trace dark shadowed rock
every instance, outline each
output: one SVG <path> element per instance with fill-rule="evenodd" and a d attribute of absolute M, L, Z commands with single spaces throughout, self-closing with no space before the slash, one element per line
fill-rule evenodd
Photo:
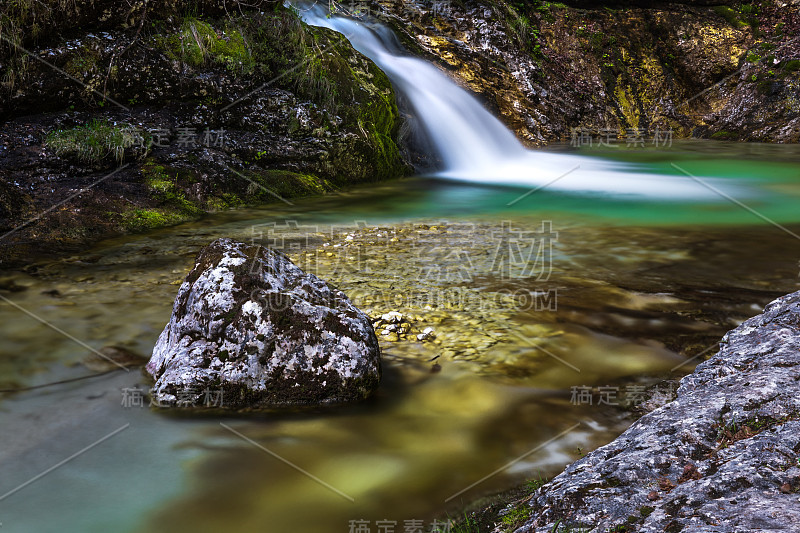
<path fill-rule="evenodd" d="M 800 298 L 799 292 L 772 301 L 762 314 L 748 320 L 724 336 L 719 353 L 697 367 L 696 371 L 682 380 L 675 400 L 642 417 L 617 439 L 576 462 L 534 494 L 530 502 L 532 509 L 531 518 L 518 532 L 546 532 L 572 529 L 584 531 L 690 532 L 797 531 L 800 520 Z"/>
<path fill-rule="evenodd" d="M 159 338 L 146 369 L 157 381 L 151 392 L 154 401 L 166 406 L 192 406 L 205 404 L 209 394 L 222 391 L 222 406 L 233 408 L 331 404 L 364 399 L 376 389 L 381 379 L 380 348 L 368 317 L 355 307 L 344 294 L 313 275 L 305 273 L 282 254 L 259 246 L 251 246 L 228 239 L 218 239 L 200 251 L 194 268 L 181 286 L 175 301 L 171 319 Z"/>

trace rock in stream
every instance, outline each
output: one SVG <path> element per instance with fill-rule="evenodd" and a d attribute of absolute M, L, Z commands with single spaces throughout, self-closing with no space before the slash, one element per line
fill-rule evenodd
<path fill-rule="evenodd" d="M 208 404 L 209 395 L 213 394 L 215 407 L 240 408 L 332 404 L 364 399 L 377 388 L 381 377 L 380 348 L 369 318 L 352 304 L 346 295 L 315 276 L 304 272 L 281 253 L 259 246 L 252 246 L 229 239 L 217 239 L 198 254 L 195 266 L 181 286 L 175 301 L 171 319 L 160 336 L 146 369 L 156 381 L 151 393 L 154 401 L 163 406 L 189 407 Z"/>

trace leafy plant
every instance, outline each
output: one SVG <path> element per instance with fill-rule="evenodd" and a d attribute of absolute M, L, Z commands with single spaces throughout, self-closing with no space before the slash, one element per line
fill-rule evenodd
<path fill-rule="evenodd" d="M 86 162 L 98 162 L 112 156 L 119 164 L 123 161 L 126 149 L 139 145 L 145 152 L 149 143 L 149 136 L 145 133 L 130 125 L 117 125 L 105 120 L 93 119 L 88 124 L 67 130 L 58 130 L 48 133 L 45 139 L 45 146 L 60 156 L 72 156 Z"/>
<path fill-rule="evenodd" d="M 438 530 L 433 531 L 430 533 L 445 533 L 446 531 L 450 533 L 480 533 L 478 521 L 465 512 L 463 518 L 454 523 L 451 524 L 449 528 L 445 528 L 444 531 Z"/>
<path fill-rule="evenodd" d="M 526 481 L 525 485 L 529 492 L 533 492 L 537 490 L 547 483 L 549 480 L 540 474 L 537 478 Z"/>

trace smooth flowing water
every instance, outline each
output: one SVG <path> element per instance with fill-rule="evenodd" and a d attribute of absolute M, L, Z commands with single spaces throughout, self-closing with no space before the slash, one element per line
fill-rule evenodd
<path fill-rule="evenodd" d="M 309 7 L 300 6 L 298 10 L 307 23 L 336 30 L 344 35 L 356 49 L 374 61 L 389 77 L 395 89 L 407 99 L 426 137 L 443 162 L 444 168 L 437 173 L 439 177 L 462 181 L 534 187 L 547 187 L 552 190 L 573 191 L 605 195 L 610 194 L 638 199 L 645 197 L 688 201 L 715 198 L 721 191 L 741 197 L 757 193 L 755 189 L 734 187 L 731 183 L 704 176 L 688 176 L 673 167 L 665 173 L 655 173 L 641 166 L 572 155 L 548 154 L 527 150 L 506 127 L 473 97 L 432 64 L 409 55 L 400 45 L 395 35 L 383 25 L 330 14 L 324 6 L 316 3 Z"/>
<path fill-rule="evenodd" d="M 376 397 L 359 405 L 316 412 L 181 416 L 141 406 L 130 397 L 150 384 L 139 371 L 123 372 L 0 397 L 0 521 L 3 531 L 20 532 L 349 532 L 351 521 L 394 521 L 399 532 L 416 519 L 428 530 L 434 519 L 477 497 L 562 468 L 588 450 L 611 440 L 634 420 L 628 408 L 642 387 L 685 374 L 712 352 L 721 335 L 777 296 L 798 288 L 800 153 L 796 147 L 694 142 L 662 149 L 568 152 L 566 148 L 520 153 L 520 158 L 589 161 L 618 185 L 632 178 L 625 168 L 653 177 L 676 164 L 696 175 L 711 176 L 725 191 L 746 190 L 753 194 L 703 196 L 680 202 L 647 195 L 636 200 L 610 189 L 579 194 L 554 188 L 511 187 L 490 171 L 477 182 L 436 178 L 411 178 L 295 202 L 217 214 L 193 223 L 109 241 L 72 257 L 41 262 L 19 272 L 5 272 L 0 280 L 0 379 L 4 388 L 35 385 L 91 373 L 82 362 L 92 349 L 115 344 L 148 357 L 171 312 L 173 298 L 200 248 L 219 236 L 256 241 L 284 250 L 300 266 L 339 286 L 362 308 L 374 315 L 394 310 L 404 313 L 416 328 L 434 327 L 436 341 L 381 339 L 385 379 Z M 586 389 L 593 402 L 574 396 Z"/>
<path fill-rule="evenodd" d="M 148 356 L 170 313 L 172 300 L 198 249 L 220 235 L 282 247 L 298 264 L 337 284 L 361 306 L 375 314 L 399 309 L 419 328 L 434 327 L 438 343 L 382 339 L 385 379 L 377 396 L 364 404 L 325 412 L 239 416 L 178 417 L 125 402 L 125 391 L 149 386 L 138 370 L 1 397 L 0 493 L 4 495 L 122 427 L 120 432 L 0 500 L 0 520 L 5 531 L 251 531 L 348 532 L 350 520 L 397 520 L 423 520 L 427 526 L 441 513 L 482 495 L 542 474 L 553 474 L 580 454 L 617 436 L 632 421 L 625 406 L 638 388 L 683 373 L 712 352 L 720 336 L 776 296 L 797 288 L 799 241 L 734 203 L 647 204 L 538 192 L 510 206 L 525 190 L 413 178 L 282 206 L 222 213 L 194 223 L 112 241 L 73 257 L 41 263 L 4 281 L 3 297 L 95 349 L 114 344 Z M 88 374 L 80 363 L 88 349 L 4 301 L 0 306 L 0 368 L 4 386 L 29 385 Z M 786 172 L 800 169 L 796 149 L 789 147 L 765 157 L 737 158 L 739 146 L 715 145 L 719 174 L 749 172 L 782 192 L 757 207 L 782 218 L 786 231 L 799 230 Z M 706 146 L 690 144 L 670 150 L 630 153 L 655 168 L 669 160 L 689 167 L 706 165 Z M 547 237 L 553 247 L 528 269 L 531 251 Z M 592 387 L 593 404 L 573 402 L 573 387 Z M 616 393 L 601 405 L 598 386 Z M 285 460 L 336 489 L 332 490 L 289 465 Z"/>

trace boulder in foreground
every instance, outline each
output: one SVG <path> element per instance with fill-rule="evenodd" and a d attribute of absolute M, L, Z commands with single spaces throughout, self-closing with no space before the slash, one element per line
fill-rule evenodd
<path fill-rule="evenodd" d="M 175 301 L 171 319 L 160 336 L 145 370 L 157 381 L 151 390 L 152 400 L 162 406 L 206 406 L 239 408 L 334 404 L 362 400 L 377 388 L 381 377 L 380 348 L 369 318 L 352 304 L 345 294 L 313 275 L 305 273 L 282 254 L 259 246 L 252 246 L 229 239 L 217 239 L 198 254 L 195 266 L 181 286 Z"/>
<path fill-rule="evenodd" d="M 763 314 L 750 319 L 724 336 L 720 351 L 682 380 L 675 400 L 642 417 L 617 439 L 582 458 L 533 494 L 526 509 L 530 518 L 517 532 L 581 531 L 687 532 L 738 533 L 748 531 L 800 531 L 800 291 L 769 303 Z"/>

